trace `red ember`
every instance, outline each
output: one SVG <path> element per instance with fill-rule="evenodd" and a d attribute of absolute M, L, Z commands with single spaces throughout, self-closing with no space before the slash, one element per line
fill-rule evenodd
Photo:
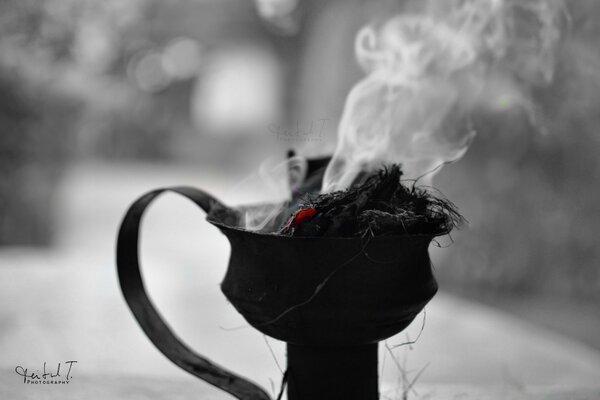
<path fill-rule="evenodd" d="M 304 220 L 313 216 L 318 212 L 315 208 L 309 207 L 311 208 L 304 208 L 297 211 L 294 215 L 292 222 L 293 225 L 297 225 L 301 223 Z"/>
<path fill-rule="evenodd" d="M 315 215 L 317 212 L 316 208 L 310 207 L 307 208 L 303 208 L 296 211 L 288 220 L 281 230 L 282 233 L 286 233 L 290 231 L 290 229 L 299 225 L 303 221 Z"/>

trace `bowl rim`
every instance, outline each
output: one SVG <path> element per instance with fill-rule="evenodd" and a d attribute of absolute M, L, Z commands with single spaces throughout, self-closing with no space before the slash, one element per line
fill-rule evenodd
<path fill-rule="evenodd" d="M 373 240 L 380 240 L 384 239 L 393 240 L 393 239 L 420 242 L 430 241 L 437 237 L 448 235 L 450 232 L 443 232 L 427 234 L 413 234 L 391 235 L 383 235 L 373 236 L 366 238 L 357 236 L 355 237 L 331 236 L 292 236 L 284 235 L 274 232 L 261 232 L 249 230 L 241 227 L 228 225 L 207 215 L 206 220 L 224 232 L 232 232 L 252 236 L 259 238 L 264 238 L 294 241 L 314 241 L 319 240 L 352 242 L 353 241 L 359 241 L 365 244 Z"/>

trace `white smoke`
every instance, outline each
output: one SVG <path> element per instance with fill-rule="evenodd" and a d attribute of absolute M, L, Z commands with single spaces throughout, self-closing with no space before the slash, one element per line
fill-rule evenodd
<path fill-rule="evenodd" d="M 566 9 L 560 0 L 430 0 L 421 2 L 424 6 L 420 12 L 409 15 L 398 15 L 377 26 L 366 26 L 356 36 L 355 50 L 358 61 L 367 74 L 349 93 L 339 128 L 337 149 L 324 177 L 323 192 L 343 189 L 356 182 L 360 173 L 373 171 L 386 164 L 401 163 L 407 179 L 423 178 L 427 183 L 442 164 L 463 157 L 475 133 L 467 128 L 468 115 L 481 110 L 502 111 L 516 107 L 522 108 L 535 120 L 535 109 L 528 92 L 532 86 L 549 83 L 553 77 L 556 47 L 560 37 L 560 25 Z"/>
<path fill-rule="evenodd" d="M 241 225 L 247 230 L 256 231 L 270 230 L 272 224 L 291 198 L 291 194 L 297 191 L 306 177 L 307 171 L 307 160 L 299 155 L 282 160 L 275 158 L 270 158 L 262 162 L 257 172 L 252 174 L 234 188 L 227 197 L 240 199 L 244 197 L 244 203 L 252 205 L 243 209 Z"/>

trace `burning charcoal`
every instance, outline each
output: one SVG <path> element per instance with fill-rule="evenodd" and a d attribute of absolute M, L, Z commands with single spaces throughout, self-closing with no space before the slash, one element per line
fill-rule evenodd
<path fill-rule="evenodd" d="M 453 204 L 446 200 L 435 196 L 430 192 L 416 188 L 409 188 L 401 184 L 402 171 L 398 165 L 393 165 L 366 179 L 364 183 L 345 190 L 319 195 L 305 195 L 297 209 L 287 220 L 279 232 L 283 235 L 313 237 L 317 236 L 346 237 L 361 236 L 365 234 L 381 235 L 428 234 L 439 235 L 447 233 L 455 226 L 461 223 L 462 219 Z"/>

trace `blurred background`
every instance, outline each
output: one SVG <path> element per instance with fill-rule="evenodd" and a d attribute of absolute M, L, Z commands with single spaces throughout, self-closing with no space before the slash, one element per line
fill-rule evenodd
<path fill-rule="evenodd" d="M 42 347 L 9 351 L 31 328 L 54 326 L 42 317 L 25 322 L 12 311 L 18 304 L 36 309 L 55 289 L 85 285 L 96 297 L 85 305 L 88 313 L 108 302 L 125 315 L 114 277 L 113 246 L 120 218 L 133 198 L 156 186 L 190 183 L 209 190 L 230 203 L 249 200 L 233 188 L 268 156 L 283 156 L 290 147 L 307 156 L 329 155 L 334 151 L 337 126 L 348 90 L 362 75 L 353 56 L 353 39 L 359 27 L 404 9 L 401 1 L 345 1 L 139 0 L 3 0 L 0 7 L 0 279 L 5 282 L 0 307 L 0 345 L 13 359 L 38 354 Z M 519 113 L 477 117 L 478 135 L 465 157 L 436 176 L 435 185 L 459 207 L 469 224 L 441 243 L 450 247 L 433 250 L 435 269 L 442 291 L 460 299 L 485 304 L 600 351 L 600 249 L 597 230 L 600 219 L 600 132 L 600 48 L 600 2 L 593 0 L 568 1 L 570 22 L 559 51 L 555 83 L 535 93 L 547 134 L 538 133 Z M 216 271 L 210 288 L 215 290 L 227 263 L 227 243 L 211 228 L 202 228 L 202 215 L 184 201 L 170 200 L 174 206 L 156 206 L 157 218 L 148 221 L 148 275 L 161 264 L 184 264 L 197 269 L 195 280 L 213 274 L 201 271 L 206 255 L 197 245 L 218 240 L 219 255 L 210 267 Z M 183 266 L 182 279 L 155 281 L 158 303 L 167 309 L 189 276 Z M 98 322 L 97 335 L 115 334 Z M 87 267 L 96 279 L 81 277 Z M 71 277 L 61 274 L 61 269 L 75 272 Z M 176 325 L 196 313 L 189 311 Z M 197 215 L 191 223 L 185 215 Z M 173 284 L 169 291 L 159 286 Z M 109 310 L 102 318 L 111 319 Z"/>

